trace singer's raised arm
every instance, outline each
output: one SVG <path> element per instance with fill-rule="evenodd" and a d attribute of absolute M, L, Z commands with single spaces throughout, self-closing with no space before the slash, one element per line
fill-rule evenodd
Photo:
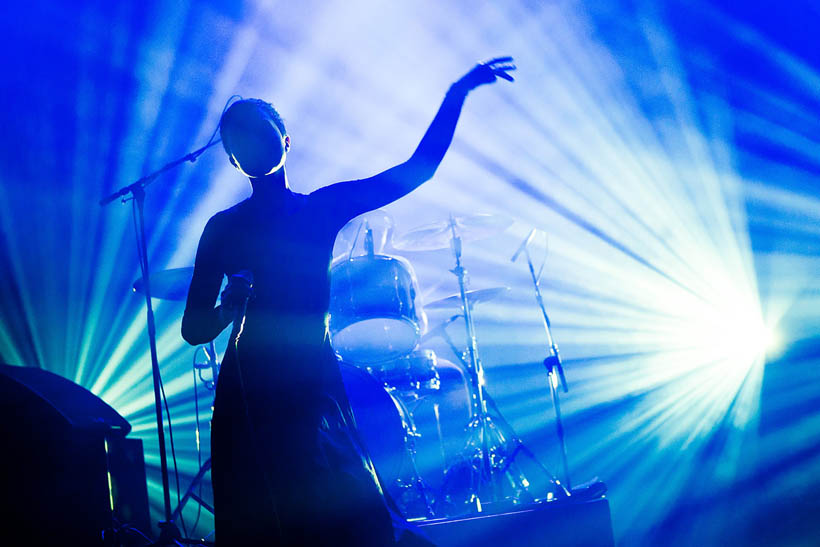
<path fill-rule="evenodd" d="M 473 89 L 481 85 L 494 82 L 498 77 L 513 81 L 508 72 L 515 69 L 511 57 L 502 57 L 478 65 L 451 86 L 434 118 L 413 154 L 407 161 L 369 178 L 337 183 L 320 189 L 311 194 L 312 199 L 326 200 L 339 206 L 335 209 L 338 213 L 337 221 L 340 226 L 360 214 L 386 205 L 409 193 L 433 176 L 444 157 L 452 141 L 457 123 L 467 94 Z"/>

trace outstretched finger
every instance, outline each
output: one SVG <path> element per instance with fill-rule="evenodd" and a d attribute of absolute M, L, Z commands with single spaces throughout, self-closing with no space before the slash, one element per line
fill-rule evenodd
<path fill-rule="evenodd" d="M 513 57 L 509 56 L 503 56 L 505 57 L 500 57 L 489 60 L 482 63 L 481 64 L 487 65 L 491 65 L 501 63 L 508 63 L 512 61 L 513 61 Z"/>
<path fill-rule="evenodd" d="M 495 72 L 496 76 L 503 78 L 513 83 L 514 79 L 514 78 L 506 72 L 502 71 L 497 71 Z"/>

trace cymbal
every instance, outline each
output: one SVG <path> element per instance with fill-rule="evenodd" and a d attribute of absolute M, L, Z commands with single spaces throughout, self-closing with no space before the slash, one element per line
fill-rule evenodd
<path fill-rule="evenodd" d="M 450 220 L 444 220 L 420 226 L 406 233 L 397 239 L 393 245 L 395 249 L 407 251 L 426 251 L 449 248 L 452 236 Z M 476 214 L 469 216 L 454 217 L 456 231 L 463 241 L 474 241 L 484 239 L 503 231 L 513 223 L 512 219 L 505 216 L 493 214 Z"/>
<path fill-rule="evenodd" d="M 185 301 L 193 274 L 193 267 L 169 269 L 155 272 L 150 275 L 152 297 L 162 299 L 176 301 Z M 134 282 L 133 287 L 134 292 L 138 292 L 144 295 L 144 279 L 141 277 Z"/>
<path fill-rule="evenodd" d="M 467 300 L 471 306 L 479 302 L 484 302 L 495 298 L 510 291 L 510 288 L 501 286 L 483 289 L 471 290 L 466 292 Z M 461 308 L 462 304 L 461 294 L 456 294 L 431 302 L 423 307 L 427 309 Z"/>

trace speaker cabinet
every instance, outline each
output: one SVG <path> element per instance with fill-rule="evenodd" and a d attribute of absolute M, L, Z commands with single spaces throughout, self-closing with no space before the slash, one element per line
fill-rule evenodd
<path fill-rule="evenodd" d="M 20 544 L 102 545 L 102 532 L 118 523 L 127 522 L 146 532 L 151 529 L 141 440 L 125 438 L 131 427 L 116 411 L 90 392 L 64 378 L 38 368 L 0 365 L 0 435 L 4 448 L 0 453 L 0 522 L 9 535 L 24 538 Z"/>

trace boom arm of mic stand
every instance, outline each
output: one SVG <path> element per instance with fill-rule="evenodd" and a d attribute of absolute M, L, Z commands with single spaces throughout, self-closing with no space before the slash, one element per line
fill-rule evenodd
<path fill-rule="evenodd" d="M 137 180 L 133 183 L 126 186 L 101 199 L 98 205 L 104 206 L 120 197 L 126 196 L 133 193 L 137 190 L 142 189 L 154 181 L 158 176 L 167 171 L 186 161 L 195 162 L 202 153 L 209 148 L 221 142 L 221 138 L 207 144 L 201 148 L 167 164 L 158 170 Z"/>

